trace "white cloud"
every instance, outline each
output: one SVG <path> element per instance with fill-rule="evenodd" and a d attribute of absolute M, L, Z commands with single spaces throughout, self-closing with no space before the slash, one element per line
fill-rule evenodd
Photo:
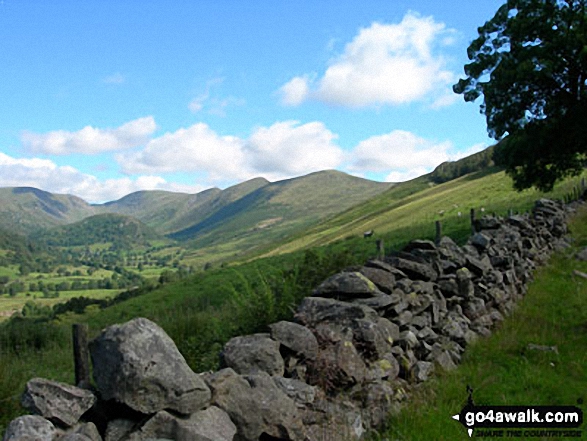
<path fill-rule="evenodd" d="M 45 134 L 38 134 L 26 131 L 21 134 L 21 141 L 24 147 L 31 152 L 57 155 L 76 154 L 95 154 L 132 148 L 144 144 L 157 127 L 153 117 L 149 116 L 130 121 L 115 129 L 100 129 L 89 126 L 75 132 L 71 132 L 62 130 L 50 132 Z"/>
<path fill-rule="evenodd" d="M 418 177 L 431 171 L 427 168 L 423 167 L 417 167 L 412 169 L 400 171 L 394 171 L 388 174 L 385 179 L 386 182 L 393 182 L 395 183 L 400 182 L 404 182 Z"/>
<path fill-rule="evenodd" d="M 254 171 L 274 179 L 284 178 L 337 167 L 343 161 L 343 152 L 334 142 L 337 136 L 326 128 L 322 122 L 313 122 L 300 125 L 297 121 L 276 122 L 271 127 L 262 127 L 257 129 L 248 140 L 245 148 L 247 161 Z"/>
<path fill-rule="evenodd" d="M 170 183 L 160 176 L 140 176 L 135 179 L 128 178 L 110 179 L 102 181 L 95 176 L 83 173 L 73 167 L 65 166 L 59 166 L 52 161 L 46 159 L 30 158 L 17 159 L 0 152 L 0 187 L 9 187 L 26 186 L 38 188 L 54 193 L 65 194 L 72 194 L 80 197 L 89 202 L 103 202 L 118 199 L 130 193 L 141 190 L 154 190 L 154 189 L 195 193 L 201 191 L 206 187 Z"/>
<path fill-rule="evenodd" d="M 283 104 L 296 105 L 311 97 L 331 104 L 352 107 L 363 107 L 371 105 L 394 105 L 418 101 L 435 100 L 436 94 L 444 95 L 457 76 L 446 68 L 446 60 L 437 52 L 437 46 L 452 44 L 455 31 L 447 29 L 443 23 L 436 23 L 432 17 L 422 17 L 410 11 L 399 24 L 383 24 L 375 22 L 370 27 L 361 29 L 352 41 L 346 45 L 344 52 L 333 60 L 322 77 L 318 80 L 314 91 L 309 90 L 308 80 L 298 76 L 280 88 Z"/>
<path fill-rule="evenodd" d="M 124 172 L 131 174 L 138 173 L 157 173 L 188 172 L 203 173 L 210 182 L 238 181 L 262 175 L 268 179 L 280 179 L 338 166 L 344 157 L 342 151 L 334 142 L 336 135 L 331 132 L 321 122 L 312 122 L 304 124 L 294 121 L 276 122 L 271 127 L 258 127 L 247 140 L 232 136 L 220 136 L 204 123 L 198 123 L 151 140 L 142 151 L 117 155 L 117 159 Z"/>
<path fill-rule="evenodd" d="M 280 88 L 279 92 L 281 96 L 281 101 L 283 105 L 290 106 L 296 106 L 300 104 L 305 101 L 309 94 L 309 82 L 308 77 L 295 77 Z"/>
<path fill-rule="evenodd" d="M 125 173 L 131 173 L 206 172 L 217 178 L 227 176 L 238 179 L 246 175 L 243 171 L 244 155 L 242 148 L 243 141 L 238 138 L 230 136 L 220 136 L 204 123 L 198 123 L 186 128 L 182 128 L 174 132 L 165 134 L 148 142 L 144 149 L 138 152 L 117 155 L 117 159 Z"/>
<path fill-rule="evenodd" d="M 385 172 L 394 170 L 429 169 L 434 167 L 450 158 L 449 152 L 452 148 L 452 144 L 448 142 L 437 143 L 427 140 L 407 131 L 397 130 L 388 134 L 372 137 L 360 142 L 351 153 L 350 170 L 362 172 L 366 171 L 377 172 Z"/>
<path fill-rule="evenodd" d="M 117 72 L 113 74 L 104 78 L 103 78 L 102 82 L 106 84 L 121 84 L 125 82 L 126 80 L 125 76 L 118 72 Z"/>

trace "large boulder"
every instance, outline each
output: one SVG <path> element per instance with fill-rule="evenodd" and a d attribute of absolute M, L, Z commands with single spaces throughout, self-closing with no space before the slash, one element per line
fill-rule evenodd
<path fill-rule="evenodd" d="M 299 411 L 294 401 L 281 390 L 267 373 L 263 372 L 254 375 L 240 376 L 233 369 L 227 368 L 208 376 L 206 380 L 212 392 L 212 403 L 225 411 L 237 427 L 237 434 L 235 439 L 246 441 L 258 441 L 262 435 L 270 439 L 301 441 L 305 439 L 305 432 Z"/>
<path fill-rule="evenodd" d="M 21 401 L 22 406 L 33 413 L 42 416 L 56 424 L 72 427 L 79 421 L 80 417 L 92 407 L 96 401 L 96 398 L 92 392 L 63 383 L 39 378 L 34 378 L 27 383 Z"/>
<path fill-rule="evenodd" d="M 401 257 L 392 257 L 385 259 L 388 263 L 399 269 L 410 277 L 416 280 L 433 281 L 438 277 L 438 274 L 432 266 L 426 263 L 414 261 Z"/>
<path fill-rule="evenodd" d="M 182 414 L 190 414 L 206 406 L 210 399 L 210 391 L 201 378 L 191 370 L 171 339 L 158 325 L 144 318 L 138 318 L 121 325 L 116 325 L 106 328 L 90 345 L 94 379 L 104 401 L 113 399 L 124 404 L 137 411 L 147 414 L 152 414 L 165 409 L 173 410 Z"/>
<path fill-rule="evenodd" d="M 261 371 L 267 372 L 270 375 L 276 375 L 283 376 L 284 372 L 284 361 L 279 351 L 280 343 L 270 338 L 268 334 L 263 333 L 244 336 L 235 337 L 228 341 L 223 350 L 222 355 L 223 366 L 232 368 L 238 373 L 243 375 L 248 374 L 252 374 Z"/>
<path fill-rule="evenodd" d="M 57 433 L 56 429 L 52 423 L 43 417 L 36 415 L 25 415 L 12 420 L 9 424 L 3 437 L 3 441 L 52 441 Z"/>

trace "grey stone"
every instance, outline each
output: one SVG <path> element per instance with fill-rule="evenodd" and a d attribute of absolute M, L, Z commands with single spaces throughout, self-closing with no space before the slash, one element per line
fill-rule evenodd
<path fill-rule="evenodd" d="M 312 295 L 317 297 L 332 298 L 342 300 L 354 298 L 376 297 L 379 291 L 373 282 L 359 272 L 342 272 L 332 276 L 323 282 L 313 291 Z"/>
<path fill-rule="evenodd" d="M 418 346 L 419 342 L 415 334 L 411 330 L 407 330 L 400 333 L 400 336 L 399 341 L 402 346 L 407 349 L 412 349 Z"/>
<path fill-rule="evenodd" d="M 105 432 L 104 441 L 120 441 L 126 438 L 132 431 L 136 424 L 136 422 L 131 420 L 125 419 L 115 419 L 109 421 Z"/>
<path fill-rule="evenodd" d="M 66 432 L 66 433 L 63 437 L 59 438 L 59 441 L 102 441 L 102 438 L 96 427 L 94 423 L 90 422 L 86 423 L 80 424 Z"/>
<path fill-rule="evenodd" d="M 271 337 L 293 352 L 301 355 L 307 359 L 312 359 L 316 357 L 318 352 L 318 343 L 316 338 L 312 332 L 307 328 L 299 324 L 285 321 L 281 321 L 270 325 Z"/>
<path fill-rule="evenodd" d="M 575 255 L 575 258 L 582 261 L 587 261 L 587 247 L 586 247 L 581 250 Z"/>
<path fill-rule="evenodd" d="M 201 378 L 191 370 L 173 342 L 161 328 L 154 323 L 144 318 L 138 318 L 121 325 L 109 326 L 94 340 L 90 343 L 94 380 L 104 400 L 114 399 L 142 413 L 151 414 L 167 408 L 183 414 L 190 414 L 206 406 L 210 399 L 210 391 Z"/>
<path fill-rule="evenodd" d="M 306 326 L 312 327 L 322 322 L 334 322 L 341 325 L 350 325 L 353 320 L 365 318 L 371 320 L 376 320 L 379 316 L 375 310 L 366 306 L 348 303 L 336 300 L 317 297 L 305 297 L 302 301 L 295 315 L 295 320 Z"/>
<path fill-rule="evenodd" d="M 478 232 L 473 235 L 470 240 L 471 244 L 475 246 L 482 251 L 487 249 L 490 246 L 491 242 L 491 237 L 488 236 L 482 233 Z"/>
<path fill-rule="evenodd" d="M 390 354 L 386 354 L 380 359 L 370 363 L 368 375 L 368 381 L 388 380 L 390 381 L 395 379 L 399 375 L 400 369 L 399 363 L 392 353 L 388 353 Z"/>
<path fill-rule="evenodd" d="M 375 322 L 362 319 L 354 321 L 352 328 L 353 330 L 353 339 L 356 346 L 367 359 L 375 359 L 380 358 L 389 351 L 394 342 L 399 338 L 399 327 L 395 324 L 384 318 L 380 318 Z"/>
<path fill-rule="evenodd" d="M 315 386 L 311 386 L 304 382 L 295 379 L 280 377 L 273 377 L 275 384 L 289 397 L 297 403 L 304 405 L 311 404 L 314 400 L 316 395 L 317 389 Z"/>
<path fill-rule="evenodd" d="M 251 335 L 235 337 L 228 341 L 223 350 L 222 355 L 223 366 L 233 368 L 237 373 L 244 375 L 262 371 L 266 372 L 270 375 L 276 375 L 283 376 L 284 372 L 284 361 L 279 351 L 280 343 L 270 338 L 268 334 L 254 334 Z"/>
<path fill-rule="evenodd" d="M 390 264 L 399 269 L 403 272 L 409 277 L 413 278 L 417 280 L 432 281 L 436 280 L 438 275 L 434 268 L 428 264 L 417 262 L 403 258 L 399 257 L 392 257 L 388 259 Z"/>
<path fill-rule="evenodd" d="M 383 292 L 389 294 L 393 291 L 394 286 L 395 282 L 395 278 L 393 274 L 389 271 L 383 269 L 370 267 L 365 266 L 360 269 L 360 273 L 366 277 L 372 282 Z"/>
<path fill-rule="evenodd" d="M 3 437 L 3 441 L 53 441 L 54 438 L 57 432 L 53 424 L 43 417 L 36 415 L 25 415 L 12 420 L 9 424 Z"/>
<path fill-rule="evenodd" d="M 427 381 L 434 371 L 434 367 L 433 363 L 425 361 L 418 361 L 413 367 L 411 371 L 411 377 L 412 381 L 419 382 Z"/>
<path fill-rule="evenodd" d="M 323 349 L 319 354 L 317 360 L 309 366 L 308 376 L 310 384 L 319 386 L 326 391 L 335 388 L 345 388 L 362 382 L 367 377 L 367 368 L 363 360 L 352 341 L 340 341 Z"/>
<path fill-rule="evenodd" d="M 127 437 L 128 441 L 166 440 L 183 441 L 232 441 L 236 433 L 236 427 L 227 414 L 227 413 L 215 406 L 210 406 L 209 408 L 197 412 L 185 418 L 180 418 L 165 411 L 160 411 L 150 418 L 138 431 L 132 433 Z"/>
<path fill-rule="evenodd" d="M 262 434 L 279 439 L 301 441 L 305 439 L 305 432 L 302 422 L 300 413 L 294 401 L 285 394 L 268 374 L 262 372 L 244 377 L 236 374 L 232 369 L 228 368 L 217 372 L 208 377 L 207 381 L 212 391 L 212 403 L 227 412 L 237 429 L 236 440 L 258 441 Z"/>
<path fill-rule="evenodd" d="M 56 424 L 64 425 L 69 427 L 73 426 L 79 421 L 80 417 L 94 405 L 96 398 L 92 392 L 63 383 L 39 378 L 34 378 L 27 382 L 26 387 L 21 400 L 22 406 L 35 414 L 42 416 Z"/>

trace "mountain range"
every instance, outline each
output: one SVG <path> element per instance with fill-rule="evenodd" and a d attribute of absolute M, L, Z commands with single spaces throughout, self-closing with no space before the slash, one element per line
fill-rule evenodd
<path fill-rule="evenodd" d="M 319 172 L 296 178 L 274 182 L 261 178 L 253 179 L 225 189 L 212 188 L 196 194 L 177 193 L 164 191 L 141 191 L 130 194 L 118 200 L 100 204 L 91 204 L 76 196 L 50 193 L 46 191 L 29 187 L 0 188 L 0 229 L 29 237 L 49 239 L 53 244 L 72 245 L 72 237 L 76 237 L 75 245 L 82 245 L 78 238 L 85 238 L 85 245 L 115 238 L 113 227 L 119 226 L 120 238 L 138 234 L 142 240 L 167 237 L 195 248 L 223 247 L 232 250 L 244 250 L 264 245 L 349 208 L 389 189 L 394 184 L 375 182 L 332 170 Z"/>

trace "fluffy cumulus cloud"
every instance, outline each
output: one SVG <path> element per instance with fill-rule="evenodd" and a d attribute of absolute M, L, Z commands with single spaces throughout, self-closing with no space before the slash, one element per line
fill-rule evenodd
<path fill-rule="evenodd" d="M 73 167 L 65 166 L 59 166 L 51 160 L 35 158 L 14 158 L 0 152 L 0 187 L 28 186 L 38 188 L 55 193 L 66 194 L 71 194 L 81 197 L 89 202 L 102 202 L 117 199 L 135 191 L 156 189 L 172 191 L 180 191 L 194 193 L 205 188 L 200 186 L 192 186 L 170 183 L 160 176 L 139 176 L 133 179 L 127 177 L 115 179 L 100 180 L 95 176 L 83 173 Z"/>
<path fill-rule="evenodd" d="M 24 131 L 21 136 L 22 145 L 30 152 L 54 155 L 81 154 L 97 154 L 110 151 L 116 151 L 128 149 L 144 144 L 157 128 L 155 121 L 151 115 L 128 122 L 116 128 L 101 129 L 87 126 L 80 130 L 75 132 L 61 130 L 40 134 Z"/>
<path fill-rule="evenodd" d="M 321 78 L 317 80 L 312 91 L 307 77 L 295 77 L 280 89 L 283 104 L 296 105 L 311 97 L 331 104 L 352 107 L 362 107 L 372 105 L 394 105 L 416 101 L 427 101 L 437 108 L 452 103 L 447 97 L 446 92 L 457 76 L 446 68 L 446 61 L 437 48 L 451 44 L 454 31 L 446 28 L 445 24 L 436 22 L 432 17 L 423 17 L 409 11 L 400 23 L 394 24 L 373 23 L 370 27 L 362 29 L 346 47 L 341 55 L 333 59 Z"/>
<path fill-rule="evenodd" d="M 369 138 L 359 143 L 350 154 L 349 163 L 349 170 L 360 173 L 375 172 L 388 173 L 386 180 L 390 182 L 398 182 L 413 178 L 428 172 L 442 162 L 453 159 L 451 153 L 453 146 L 451 142 L 433 142 L 406 131 L 397 130 L 390 133 Z"/>
<path fill-rule="evenodd" d="M 271 179 L 278 179 L 288 177 L 297 176 L 315 171 L 335 168 L 342 162 L 343 152 L 335 143 L 337 136 L 329 130 L 320 122 L 313 122 L 300 125 L 297 121 L 276 122 L 271 127 L 262 127 L 255 130 L 245 144 L 246 160 L 250 168 L 256 173 L 261 174 Z"/>
<path fill-rule="evenodd" d="M 288 106 L 296 106 L 302 103 L 308 97 L 310 92 L 309 85 L 309 81 L 308 77 L 295 77 L 280 88 L 279 92 L 282 104 Z"/>
<path fill-rule="evenodd" d="M 156 173 L 191 172 L 204 174 L 209 182 L 235 181 L 261 176 L 271 179 L 280 179 L 327 168 L 333 168 L 340 164 L 343 157 L 342 151 L 334 142 L 336 136 L 325 127 L 323 123 L 315 122 L 304 124 L 294 121 L 276 122 L 271 127 L 260 127 L 254 130 L 251 136 L 247 139 L 230 136 L 221 136 L 204 123 L 198 123 L 151 140 L 141 151 L 117 155 L 117 159 L 124 172 L 131 174 L 138 173 Z"/>
<path fill-rule="evenodd" d="M 182 128 L 174 132 L 167 133 L 157 138 L 151 139 L 141 151 L 117 155 L 117 159 L 124 172 L 131 174 L 140 173 L 202 172 L 208 173 L 214 180 L 224 176 L 230 176 L 236 179 L 248 177 L 242 166 L 244 162 L 243 141 L 237 137 L 229 136 L 221 136 L 214 131 L 206 123 L 198 123 L 186 128 Z"/>

